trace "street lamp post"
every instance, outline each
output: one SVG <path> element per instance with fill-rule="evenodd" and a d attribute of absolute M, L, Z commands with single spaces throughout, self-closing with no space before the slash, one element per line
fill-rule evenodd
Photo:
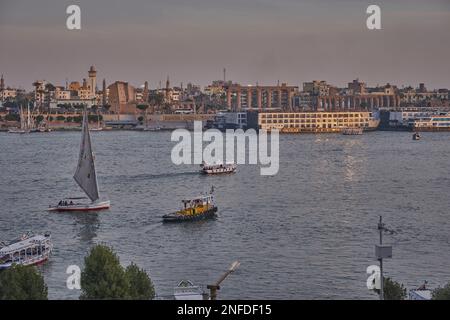
<path fill-rule="evenodd" d="M 375 255 L 379 262 L 380 266 L 380 300 L 384 300 L 384 286 L 383 265 L 383 259 L 386 258 L 392 258 L 392 246 L 387 246 L 382 244 L 382 234 L 385 229 L 386 231 L 385 225 L 382 221 L 382 216 L 380 216 L 379 223 L 378 222 L 379 237 L 379 241 L 380 241 L 379 245 L 375 245 Z"/>
<path fill-rule="evenodd" d="M 238 261 L 234 261 L 229 268 L 219 279 L 216 283 L 211 285 L 207 285 L 207 289 L 211 290 L 210 291 L 210 299 L 212 300 L 216 300 L 217 298 L 217 291 L 220 290 L 220 284 L 232 273 L 240 266 L 240 262 Z"/>

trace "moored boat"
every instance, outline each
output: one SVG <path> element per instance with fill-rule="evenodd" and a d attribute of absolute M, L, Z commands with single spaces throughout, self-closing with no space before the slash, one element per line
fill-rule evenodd
<path fill-rule="evenodd" d="M 24 134 L 30 132 L 24 129 L 13 127 L 15 128 L 10 128 L 8 131 L 8 133 L 19 134 Z"/>
<path fill-rule="evenodd" d="M 413 130 L 416 132 L 433 132 L 446 131 L 450 131 L 450 113 L 445 113 L 437 115 L 432 115 L 428 117 L 419 118 L 414 120 L 413 125 Z"/>
<path fill-rule="evenodd" d="M 208 194 L 210 195 L 201 196 L 188 199 L 182 200 L 183 205 L 183 209 L 172 213 L 167 214 L 162 217 L 164 222 L 173 222 L 194 221 L 214 217 L 216 212 L 218 208 L 214 204 L 213 194 Z"/>
<path fill-rule="evenodd" d="M 204 162 L 201 165 L 201 172 L 207 174 L 216 174 L 229 173 L 233 173 L 237 170 L 237 165 L 234 163 L 226 163 L 208 164 Z"/>
<path fill-rule="evenodd" d="M 420 134 L 417 132 L 416 131 L 413 135 L 412 139 L 416 141 L 416 140 L 420 140 L 421 138 Z"/>
<path fill-rule="evenodd" d="M 51 241 L 51 235 L 47 233 L 43 235 L 35 235 L 30 232 L 23 235 L 19 238 L 9 243 L 2 246 L 0 245 L 0 269 L 6 269 L 15 264 L 20 265 L 35 265 L 40 264 L 48 260 L 53 250 L 53 245 Z"/>

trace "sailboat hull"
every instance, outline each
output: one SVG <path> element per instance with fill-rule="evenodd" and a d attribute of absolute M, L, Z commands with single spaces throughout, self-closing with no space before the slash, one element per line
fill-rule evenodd
<path fill-rule="evenodd" d="M 105 210 L 110 208 L 110 201 L 103 201 L 99 202 L 95 202 L 87 204 L 75 203 L 77 204 L 59 205 L 57 206 L 49 209 L 49 211 L 68 212 L 75 212 L 92 211 L 96 211 Z"/>

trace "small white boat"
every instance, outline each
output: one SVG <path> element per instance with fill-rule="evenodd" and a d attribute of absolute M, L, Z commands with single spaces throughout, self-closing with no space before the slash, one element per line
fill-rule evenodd
<path fill-rule="evenodd" d="M 146 127 L 142 130 L 145 131 L 160 131 L 161 129 L 161 127 Z"/>
<path fill-rule="evenodd" d="M 174 289 L 174 296 L 175 300 L 203 300 L 203 294 L 202 290 L 199 286 L 195 286 L 191 281 L 187 280 L 182 280 Z"/>
<path fill-rule="evenodd" d="M 363 129 L 361 128 L 345 128 L 342 130 L 342 134 L 345 135 L 362 135 L 363 133 Z"/>
<path fill-rule="evenodd" d="M 422 139 L 421 138 L 420 134 L 417 132 L 416 131 L 413 135 L 412 139 L 415 141 Z"/>
<path fill-rule="evenodd" d="M 83 202 L 81 197 L 64 199 L 59 202 L 58 205 L 49 208 L 49 211 L 96 211 L 110 208 L 110 201 L 101 201 L 100 196 L 95 168 L 94 159 L 89 131 L 87 112 L 85 109 L 83 116 L 82 138 L 77 169 L 74 175 L 74 179 L 90 200 L 92 202 Z"/>
<path fill-rule="evenodd" d="M 201 172 L 207 174 L 218 174 L 229 173 L 233 173 L 237 170 L 237 165 L 234 163 L 224 163 L 208 164 L 204 162 L 201 165 Z"/>
<path fill-rule="evenodd" d="M 26 130 L 25 129 L 15 128 L 10 128 L 8 131 L 8 133 L 17 134 L 24 134 L 30 132 Z"/>
<path fill-rule="evenodd" d="M 89 131 L 95 131 L 93 132 L 98 131 L 103 131 L 103 128 L 101 127 L 97 127 L 95 128 L 90 128 Z"/>
<path fill-rule="evenodd" d="M 21 236 L 20 238 L 13 241 L 8 244 L 0 244 L 0 270 L 8 268 L 15 264 L 22 265 L 38 265 L 48 260 L 52 252 L 53 248 L 51 240 L 51 235 L 47 233 L 43 235 L 35 235 L 30 232 Z"/>

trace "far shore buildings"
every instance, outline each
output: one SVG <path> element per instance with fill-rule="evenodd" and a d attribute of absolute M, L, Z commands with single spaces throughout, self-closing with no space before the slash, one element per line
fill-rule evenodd
<path fill-rule="evenodd" d="M 2 73 L 0 80 L 0 101 L 2 104 L 7 101 L 13 99 L 15 99 L 19 93 L 25 93 L 25 91 L 20 89 L 13 88 L 6 86 L 5 81 L 3 74 Z"/>
<path fill-rule="evenodd" d="M 77 81 L 73 81 L 68 84 L 67 81 L 65 86 L 56 86 L 44 80 L 39 80 L 34 82 L 33 85 L 35 88 L 34 93 L 35 103 L 38 108 L 47 109 L 47 108 L 56 109 L 61 106 L 86 106 L 89 108 L 95 105 L 100 105 L 104 99 L 103 98 L 103 91 L 97 91 L 97 72 L 93 66 L 91 66 L 88 72 L 88 79 L 83 79 L 82 85 Z"/>
<path fill-rule="evenodd" d="M 184 87 L 182 82 L 179 86 L 171 86 L 168 76 L 164 87 L 160 82 L 158 88 L 149 88 L 148 82 L 136 87 L 125 81 L 116 81 L 108 85 L 104 78 L 101 83 L 97 82 L 97 70 L 92 65 L 87 72 L 87 77 L 81 81 L 68 81 L 63 85 L 56 85 L 44 80 L 35 81 L 33 95 L 36 108 L 55 111 L 68 107 L 93 106 L 106 106 L 110 113 L 119 114 L 136 115 L 142 113 L 137 107 L 143 104 L 151 105 L 150 112 L 185 113 L 207 112 L 211 113 L 228 109 L 230 111 L 290 112 L 319 111 L 323 112 L 338 111 L 365 111 L 407 108 L 450 108 L 450 93 L 448 89 L 428 90 L 424 83 L 415 88 L 410 86 L 401 88 L 390 84 L 372 87 L 367 86 L 365 82 L 355 79 L 342 88 L 332 85 L 323 80 L 304 82 L 302 88 L 284 83 L 273 85 L 242 85 L 225 79 L 213 81 L 202 89 L 200 86 L 189 83 Z M 2 104 L 7 101 L 14 101 L 24 90 L 7 87 L 3 75 L 0 79 L 0 97 Z"/>

